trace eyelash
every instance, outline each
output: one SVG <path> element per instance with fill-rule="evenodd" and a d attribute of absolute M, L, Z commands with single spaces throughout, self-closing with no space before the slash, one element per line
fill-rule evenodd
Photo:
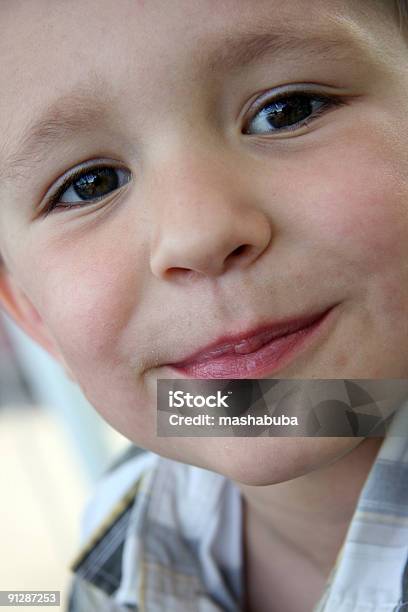
<path fill-rule="evenodd" d="M 131 172 L 123 167 L 115 166 L 111 164 L 107 160 L 105 163 L 92 165 L 78 168 L 69 174 L 63 181 L 56 191 L 48 198 L 43 211 L 44 217 L 58 208 L 62 210 L 85 207 L 84 206 L 101 201 L 120 188 L 119 187 L 108 194 L 91 200 L 86 200 L 79 202 L 66 202 L 60 206 L 56 206 L 61 202 L 60 198 L 67 190 L 73 186 L 76 181 L 82 177 L 92 173 L 100 172 L 107 169 L 112 170 L 128 172 L 128 183 L 131 177 Z"/>
<path fill-rule="evenodd" d="M 252 113 L 250 118 L 244 123 L 243 134 L 253 136 L 269 136 L 275 133 L 281 134 L 295 131 L 302 127 L 308 126 L 312 122 L 330 110 L 339 107 L 344 106 L 348 103 L 336 96 L 327 96 L 304 90 L 297 90 L 290 92 L 284 92 L 268 99 L 263 99 L 256 104 L 256 109 Z M 313 110 L 309 116 L 304 119 L 284 128 L 275 128 L 266 134 L 252 133 L 248 130 L 248 126 L 260 115 L 269 107 L 280 102 L 289 101 L 295 99 L 301 99 L 309 101 L 320 102 L 321 106 Z"/>

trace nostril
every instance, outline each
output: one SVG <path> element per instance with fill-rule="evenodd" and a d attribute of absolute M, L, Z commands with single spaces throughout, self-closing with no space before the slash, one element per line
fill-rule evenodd
<path fill-rule="evenodd" d="M 246 252 L 250 247 L 249 245 L 241 245 L 235 249 L 230 255 L 231 257 L 235 257 L 240 255 Z"/>
<path fill-rule="evenodd" d="M 260 255 L 260 251 L 252 244 L 242 244 L 231 252 L 226 261 L 233 265 L 241 265 L 243 264 L 248 265 L 256 259 Z"/>
<path fill-rule="evenodd" d="M 178 267 L 173 267 L 166 270 L 166 275 L 167 279 L 177 279 L 181 282 L 186 282 L 186 283 L 201 277 L 205 275 L 204 273 L 196 270 L 186 268 Z"/>

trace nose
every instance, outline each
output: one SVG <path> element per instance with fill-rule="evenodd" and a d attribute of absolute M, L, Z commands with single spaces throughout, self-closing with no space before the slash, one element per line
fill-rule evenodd
<path fill-rule="evenodd" d="M 171 164 L 155 175 L 160 177 L 152 187 L 151 199 L 155 212 L 154 233 L 152 241 L 150 264 L 152 273 L 158 278 L 165 279 L 187 278 L 193 274 L 216 278 L 231 269 L 249 267 L 262 253 L 271 241 L 271 225 L 266 214 L 251 199 L 250 194 L 243 190 L 241 181 L 234 181 L 231 174 L 214 161 L 206 159 L 195 163 Z"/>

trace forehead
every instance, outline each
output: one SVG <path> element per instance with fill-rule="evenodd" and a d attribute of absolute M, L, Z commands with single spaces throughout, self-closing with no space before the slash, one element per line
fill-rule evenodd
<path fill-rule="evenodd" d="M 42 77 L 42 87 L 46 86 L 52 74 L 52 85 L 62 84 L 67 78 L 80 80 L 86 70 L 104 71 L 121 57 L 121 64 L 115 66 L 117 72 L 151 70 L 158 66 L 174 66 L 173 62 L 188 57 L 197 61 L 212 44 L 241 32 L 268 30 L 281 35 L 281 39 L 293 36 L 302 38 L 324 36 L 328 39 L 357 40 L 365 37 L 364 45 L 374 41 L 378 31 L 373 34 L 372 41 L 367 41 L 367 21 L 376 21 L 377 30 L 385 16 L 377 9 L 387 4 L 382 0 L 285 0 L 174 0 L 170 3 L 166 0 L 71 0 L 68 4 L 62 0 L 37 0 L 29 3 L 22 0 L 5 0 L 0 3 L 0 18 L 1 28 L 0 47 L 2 62 L 0 75 L 2 79 L 8 77 L 18 90 L 22 82 L 34 82 Z M 375 7 L 379 18 L 375 20 Z"/>

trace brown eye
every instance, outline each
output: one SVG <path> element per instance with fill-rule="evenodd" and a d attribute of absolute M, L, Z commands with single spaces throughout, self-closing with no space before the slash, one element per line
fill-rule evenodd
<path fill-rule="evenodd" d="M 81 169 L 76 170 L 66 178 L 56 192 L 49 199 L 46 214 L 57 208 L 61 209 L 82 207 L 93 202 L 101 200 L 120 188 L 130 181 L 131 177 L 131 172 L 125 168 L 104 165 Z"/>
<path fill-rule="evenodd" d="M 130 180 L 130 172 L 122 168 L 110 167 L 100 167 L 87 169 L 74 174 L 76 175 L 72 178 L 67 180 L 60 191 L 58 198 L 58 202 L 72 202 L 96 200 L 104 197 L 122 186 Z"/>
<path fill-rule="evenodd" d="M 119 187 L 119 180 L 117 170 L 112 168 L 102 168 L 100 169 L 87 171 L 87 172 L 72 182 L 72 188 L 76 195 L 83 200 L 91 200 L 105 196 Z M 68 201 L 61 198 L 61 201 Z"/>
<path fill-rule="evenodd" d="M 244 134 L 270 134 L 276 132 L 291 131 L 304 125 L 321 114 L 330 107 L 340 104 L 342 102 L 326 97 L 315 96 L 304 94 L 296 94 L 269 101 L 262 107 L 258 111 L 247 124 L 244 130 Z"/>

